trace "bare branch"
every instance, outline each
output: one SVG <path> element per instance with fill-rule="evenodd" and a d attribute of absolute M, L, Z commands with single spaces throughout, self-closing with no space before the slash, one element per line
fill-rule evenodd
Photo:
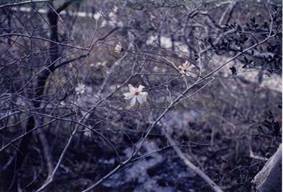
<path fill-rule="evenodd" d="M 50 1 L 48 0 L 28 0 L 26 1 L 16 2 L 3 4 L 1 5 L 0 3 L 0 8 L 11 7 L 15 6 L 19 6 L 33 3 L 47 3 Z"/>

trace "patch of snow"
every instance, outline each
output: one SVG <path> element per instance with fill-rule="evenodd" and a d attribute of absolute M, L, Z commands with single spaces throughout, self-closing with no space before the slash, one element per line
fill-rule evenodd
<path fill-rule="evenodd" d="M 181 42 L 175 42 L 174 45 L 176 49 L 177 52 L 188 53 L 189 53 L 189 50 L 187 45 Z"/>
<path fill-rule="evenodd" d="M 163 36 L 161 36 L 160 39 L 161 47 L 164 48 L 168 49 L 172 47 L 172 42 L 171 38 Z"/>
<path fill-rule="evenodd" d="M 156 36 L 149 36 L 146 42 L 147 45 L 151 45 L 156 41 L 158 37 Z"/>
<path fill-rule="evenodd" d="M 241 67 L 245 64 L 238 62 L 240 61 L 234 61 L 237 63 L 231 63 L 222 68 L 221 73 L 224 77 L 228 77 L 231 76 L 231 72 L 230 67 L 234 65 L 236 66 L 237 70 L 237 76 L 239 76 L 251 82 L 256 83 L 258 82 L 258 76 L 260 71 L 257 69 L 246 69 Z M 264 75 L 262 83 L 258 85 L 263 88 L 267 88 L 275 91 L 282 92 L 282 78 L 281 76 L 274 74 L 269 75 L 271 76 L 265 76 Z M 212 57 L 211 62 L 216 67 L 217 67 L 224 63 L 229 59 L 228 57 L 216 55 Z"/>
<path fill-rule="evenodd" d="M 126 183 L 128 183 L 134 180 L 135 180 L 142 184 L 134 190 L 135 192 L 148 191 L 146 190 L 140 190 L 143 189 L 147 189 L 145 188 L 151 189 L 161 187 L 155 182 L 153 182 L 149 175 L 148 176 L 147 170 L 152 167 L 163 161 L 163 157 L 159 154 L 155 153 L 151 155 L 149 159 L 142 159 L 134 163 L 133 165 L 126 169 L 114 175 L 109 179 L 104 182 L 105 187 L 118 187 Z M 157 145 L 153 142 L 145 142 L 143 146 L 145 153 L 150 153 L 153 151 L 159 150 L 158 149 Z M 124 150 L 124 154 L 128 157 L 132 156 L 132 148 L 128 148 Z M 165 191 L 163 189 L 159 191 Z"/>

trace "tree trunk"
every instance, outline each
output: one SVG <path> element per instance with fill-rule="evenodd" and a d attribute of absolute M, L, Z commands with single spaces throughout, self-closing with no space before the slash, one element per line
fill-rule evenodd
<path fill-rule="evenodd" d="M 50 61 L 46 68 L 38 76 L 36 82 L 35 93 L 32 99 L 33 101 L 33 105 L 35 110 L 40 109 L 40 105 L 41 105 L 44 94 L 46 83 L 50 75 L 55 69 L 55 62 L 59 57 L 59 47 L 57 43 L 58 41 L 58 16 L 54 9 L 50 8 L 47 15 L 49 23 L 50 35 L 50 40 L 52 40 L 49 45 L 49 53 Z M 28 153 L 29 149 L 29 145 L 33 138 L 33 134 L 31 133 L 26 135 L 25 135 L 20 143 L 17 151 L 15 155 L 13 160 L 0 176 L 0 180 L 2 180 L 0 190 L 7 190 L 16 191 L 18 182 L 18 173 L 21 168 L 24 161 Z M 28 132 L 37 126 L 39 126 L 36 120 L 35 116 L 31 115 L 28 119 L 25 128 L 25 132 Z M 39 140 L 41 141 L 44 136 L 42 131 Z M 44 147 L 44 145 L 42 150 L 46 150 Z"/>
<path fill-rule="evenodd" d="M 255 177 L 252 182 L 254 183 L 258 192 L 281 192 L 282 186 L 282 174 L 281 176 L 282 168 L 282 146 L 280 145 L 277 150 L 274 154 L 267 162 L 262 169 Z"/>

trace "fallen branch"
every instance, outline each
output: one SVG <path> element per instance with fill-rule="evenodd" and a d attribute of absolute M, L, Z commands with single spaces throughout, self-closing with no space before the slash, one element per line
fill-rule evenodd
<path fill-rule="evenodd" d="M 252 150 L 250 150 L 250 158 L 252 158 L 258 160 L 264 161 L 268 161 L 268 158 L 267 158 L 257 155 L 256 156 Z"/>
<path fill-rule="evenodd" d="M 173 148 L 175 152 L 176 152 L 178 156 L 184 163 L 188 168 L 194 172 L 199 176 L 210 186 L 213 191 L 218 192 L 223 192 L 221 188 L 200 169 L 193 164 L 186 156 L 178 146 L 171 136 L 170 136 L 166 130 L 162 129 L 161 130 L 162 134 L 165 136 L 169 143 Z"/>

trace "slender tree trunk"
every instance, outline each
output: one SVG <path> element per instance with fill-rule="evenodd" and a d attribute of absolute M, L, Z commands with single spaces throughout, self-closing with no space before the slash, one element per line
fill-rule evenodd
<path fill-rule="evenodd" d="M 257 191 L 260 192 L 281 192 L 282 186 L 282 174 L 281 176 L 282 170 L 282 146 L 280 145 L 274 155 L 270 158 L 262 169 L 255 177 L 253 181 L 253 182 L 256 186 Z"/>

